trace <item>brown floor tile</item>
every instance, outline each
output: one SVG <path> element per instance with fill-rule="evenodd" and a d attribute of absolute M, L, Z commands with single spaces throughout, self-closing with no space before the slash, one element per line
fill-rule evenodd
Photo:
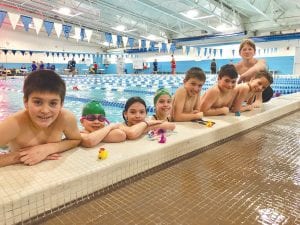
<path fill-rule="evenodd" d="M 300 153 L 300 110 L 298 112 L 237 137 L 221 145 L 215 147 L 150 175 L 137 180 L 114 191 L 98 196 L 91 200 L 58 213 L 39 223 L 52 225 L 69 224 L 76 220 L 76 224 L 135 225 L 160 225 L 164 224 L 169 225 L 215 225 L 244 224 L 248 225 L 255 224 L 300 224 L 300 167 L 299 163 Z"/>

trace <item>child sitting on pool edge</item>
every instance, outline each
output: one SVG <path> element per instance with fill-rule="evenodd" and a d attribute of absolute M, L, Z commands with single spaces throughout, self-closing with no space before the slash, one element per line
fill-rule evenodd
<path fill-rule="evenodd" d="M 103 107 L 100 102 L 96 101 L 89 101 L 83 108 L 82 112 L 82 116 L 80 120 L 81 123 L 84 128 L 81 132 L 82 141 L 81 145 L 85 147 L 92 147 L 100 143 L 101 141 L 110 143 L 114 143 L 121 142 L 126 140 L 126 135 L 123 130 L 119 129 L 120 124 L 110 124 L 108 120 L 105 117 L 105 112 Z M 106 122 L 109 125 L 105 125 Z"/>
<path fill-rule="evenodd" d="M 175 123 L 168 122 L 160 120 L 146 120 L 147 113 L 145 101 L 141 98 L 136 96 L 137 97 L 132 97 L 128 99 L 125 105 L 125 108 L 123 112 L 123 117 L 125 121 L 125 122 L 121 127 L 121 128 L 126 134 L 127 139 L 132 140 L 136 139 L 147 133 L 148 131 L 157 129 L 168 130 L 174 130 L 175 128 Z"/>

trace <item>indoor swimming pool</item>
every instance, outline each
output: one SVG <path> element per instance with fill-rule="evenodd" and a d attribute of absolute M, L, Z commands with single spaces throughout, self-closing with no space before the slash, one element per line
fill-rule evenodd
<path fill-rule="evenodd" d="M 63 76 L 67 87 L 65 102 L 64 106 L 75 114 L 78 119 L 78 124 L 81 113 L 82 105 L 91 100 L 98 100 L 104 105 L 107 119 L 112 122 L 123 122 L 122 113 L 126 100 L 133 96 L 140 96 L 145 100 L 147 107 L 148 115 L 152 115 L 154 111 L 153 104 L 153 98 L 155 91 L 159 88 L 164 87 L 170 90 L 173 95 L 177 88 L 183 84 L 184 75 L 177 75 L 175 76 L 169 75 L 93 75 L 88 77 L 84 75 L 76 75 L 75 77 L 67 76 Z M 4 80 L 0 80 L 0 88 L 2 93 L 0 97 L 0 120 L 2 120 L 10 114 L 23 108 L 22 97 L 23 99 L 22 88 L 24 79 L 21 77 L 17 77 Z M 288 94 L 298 92 L 300 91 L 300 79 L 293 76 L 277 76 L 274 80 L 273 88 L 275 93 L 282 94 Z M 210 87 L 215 84 L 217 79 L 216 75 L 207 75 L 207 79 L 202 89 L 202 94 Z"/>

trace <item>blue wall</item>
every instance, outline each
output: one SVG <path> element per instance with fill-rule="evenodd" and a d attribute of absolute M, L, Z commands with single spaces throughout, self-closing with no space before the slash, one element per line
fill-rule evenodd
<path fill-rule="evenodd" d="M 266 57 L 264 58 L 268 64 L 269 70 L 274 71 L 278 74 L 293 74 L 294 58 L 293 56 L 284 56 L 280 57 Z M 203 60 L 199 61 L 177 61 L 176 64 L 177 65 L 176 72 L 179 73 L 184 73 L 192 67 L 199 67 L 203 69 L 207 74 L 210 70 L 210 66 L 211 60 Z M 170 62 L 158 62 L 158 68 L 159 72 L 167 73 L 171 73 Z M 4 68 L 19 68 L 24 64 L 22 63 L 4 63 L 0 62 L 0 67 L 2 64 Z M 116 64 L 110 64 L 105 70 L 105 74 L 116 74 L 117 71 Z M 88 66 L 85 64 L 78 64 L 77 62 L 76 67 L 80 74 L 85 73 Z M 222 67 L 221 66 L 230 62 L 229 59 L 216 59 L 217 67 L 218 68 Z M 127 73 L 131 74 L 134 73 L 133 67 L 132 63 L 125 64 L 125 69 L 127 69 Z M 57 71 L 63 71 L 67 66 L 66 64 L 55 64 Z M 141 72 L 147 74 L 152 73 L 154 67 L 151 62 L 150 64 L 150 68 L 149 68 Z M 28 70 L 31 68 L 31 63 L 24 63 Z M 241 59 L 234 58 L 232 63 L 236 63 Z M 105 68 L 103 64 L 98 63 L 100 68 Z M 102 59 L 98 58 L 94 61 L 100 62 Z"/>

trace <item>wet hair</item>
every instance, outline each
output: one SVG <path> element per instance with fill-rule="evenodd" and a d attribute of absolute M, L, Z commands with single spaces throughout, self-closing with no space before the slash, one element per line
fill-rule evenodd
<path fill-rule="evenodd" d="M 66 92 L 66 86 L 64 81 L 58 74 L 51 70 L 38 70 L 32 72 L 28 74 L 24 82 L 23 88 L 24 98 L 27 102 L 29 95 L 33 93 L 33 92 L 37 92 L 46 93 L 44 92 L 54 93 L 59 95 L 61 99 L 61 103 L 65 102 L 64 101 L 65 96 Z"/>
<path fill-rule="evenodd" d="M 239 54 L 241 52 L 242 48 L 246 45 L 248 45 L 253 48 L 256 53 L 256 47 L 254 42 L 250 39 L 244 39 L 241 43 L 239 49 Z"/>
<path fill-rule="evenodd" d="M 220 70 L 218 74 L 218 78 L 220 79 L 225 76 L 227 76 L 232 79 L 236 79 L 238 78 L 238 74 L 236 69 L 234 65 L 232 64 L 225 64 L 227 65 L 223 65 Z"/>
<path fill-rule="evenodd" d="M 256 72 L 255 79 L 257 78 L 261 78 L 262 77 L 266 78 L 269 82 L 271 85 L 273 82 L 273 77 L 271 73 L 269 71 L 265 70 L 263 70 L 259 71 L 257 74 Z"/>
<path fill-rule="evenodd" d="M 128 122 L 127 121 L 124 115 L 124 113 L 127 112 L 130 106 L 137 102 L 140 103 L 145 106 L 145 110 L 147 107 L 145 101 L 141 98 L 137 96 L 135 96 L 130 98 L 126 101 L 125 106 L 122 114 L 124 121 Z M 147 114 L 147 109 L 146 112 Z"/>
<path fill-rule="evenodd" d="M 195 78 L 201 81 L 205 81 L 206 80 L 206 76 L 204 72 L 201 68 L 197 67 L 193 67 L 191 68 L 187 71 L 185 76 L 184 81 L 187 81 L 192 78 Z"/>

